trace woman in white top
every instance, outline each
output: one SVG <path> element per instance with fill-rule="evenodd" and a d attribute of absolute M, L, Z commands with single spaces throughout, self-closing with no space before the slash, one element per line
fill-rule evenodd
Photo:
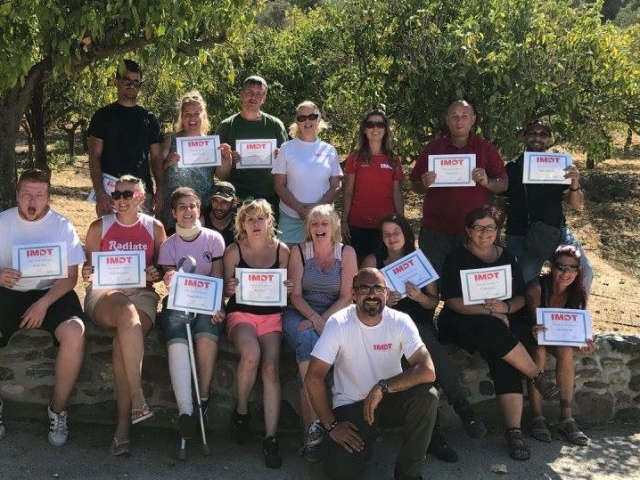
<path fill-rule="evenodd" d="M 275 189 L 280 199 L 279 209 L 280 215 L 279 220 L 280 240 L 290 245 L 301 243 L 304 237 L 306 216 L 314 206 L 322 204 L 331 204 L 336 198 L 341 187 L 342 171 L 340 167 L 338 154 L 334 147 L 318 138 L 318 133 L 329 126 L 322 119 L 318 107 L 312 102 L 306 101 L 299 104 L 296 110 L 295 122 L 290 126 L 289 133 L 294 139 L 284 143 L 279 151 L 272 170 L 274 175 Z"/>

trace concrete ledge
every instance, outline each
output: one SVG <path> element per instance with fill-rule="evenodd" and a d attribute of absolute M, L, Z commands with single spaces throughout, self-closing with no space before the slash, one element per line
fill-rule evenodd
<path fill-rule="evenodd" d="M 602 422 L 614 419 L 640 419 L 640 336 L 625 336 L 613 334 L 600 334 L 596 340 L 599 350 L 592 355 L 586 356 L 576 351 L 575 356 L 576 379 L 575 412 L 584 422 Z M 41 419 L 52 392 L 56 351 L 51 336 L 45 332 L 29 330 L 14 335 L 6 348 L 0 349 L 0 394 L 5 402 L 7 419 L 16 416 Z M 111 335 L 88 323 L 84 362 L 69 408 L 74 422 L 115 424 L 116 411 L 111 362 Z M 177 417 L 174 397 L 170 382 L 165 340 L 156 329 L 146 338 L 143 371 L 143 386 L 148 403 L 155 412 L 155 416 L 142 425 L 163 426 L 175 425 Z M 213 429 L 227 430 L 230 412 L 235 404 L 237 353 L 226 337 L 221 339 L 212 388 L 212 405 L 209 416 L 209 426 Z M 494 395 L 493 385 L 485 363 L 477 354 L 473 356 L 458 348 L 450 347 L 450 358 L 458 367 L 461 383 L 471 403 L 476 404 L 483 410 L 491 407 Z M 280 365 L 283 405 L 280 427 L 284 431 L 297 429 L 297 368 L 292 350 L 283 344 Z M 259 376 L 252 396 L 253 420 L 256 430 L 261 429 L 261 385 Z M 443 396 L 441 403 L 444 423 L 459 423 Z M 546 366 L 550 375 L 555 365 L 552 356 Z M 557 402 L 548 402 L 548 408 L 557 411 Z"/>

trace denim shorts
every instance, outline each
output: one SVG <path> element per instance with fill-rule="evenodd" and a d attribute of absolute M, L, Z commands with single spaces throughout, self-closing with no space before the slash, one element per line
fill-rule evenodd
<path fill-rule="evenodd" d="M 319 338 L 318 334 L 314 329 L 302 330 L 297 330 L 297 326 L 306 319 L 294 308 L 288 306 L 283 315 L 283 325 L 284 337 L 287 343 L 295 352 L 297 363 L 305 362 L 310 360 L 312 350 Z"/>
<path fill-rule="evenodd" d="M 179 311 L 167 309 L 165 304 L 161 313 L 158 317 L 158 322 L 165 335 L 167 345 L 174 343 L 188 343 L 186 329 L 184 313 Z M 215 324 L 211 321 L 211 315 L 203 314 L 197 314 L 190 322 L 191 331 L 194 339 L 203 338 L 208 338 L 216 342 L 224 331 L 226 322 L 222 322 Z"/>

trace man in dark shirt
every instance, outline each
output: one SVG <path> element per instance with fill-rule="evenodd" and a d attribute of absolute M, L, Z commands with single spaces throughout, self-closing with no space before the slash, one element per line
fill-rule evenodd
<path fill-rule="evenodd" d="M 537 256 L 525 248 L 525 237 L 532 222 L 540 221 L 560 229 L 561 233 L 559 244 L 573 245 L 580 251 L 584 285 L 588 295 L 593 279 L 592 267 L 581 246 L 567 226 L 563 208 L 563 200 L 576 209 L 582 208 L 584 197 L 579 181 L 579 172 L 575 165 L 567 167 L 565 177 L 571 179 L 571 184 L 523 184 L 524 152 L 505 166 L 509 179 L 507 191 L 503 195 L 509 200 L 506 209 L 506 246 L 518 259 L 526 283 L 538 276 L 545 259 Z M 553 142 L 551 125 L 537 118 L 523 128 L 524 143 L 528 152 L 546 152 Z"/>
<path fill-rule="evenodd" d="M 203 223 L 206 228 L 212 229 L 221 234 L 225 242 L 225 247 L 234 242 L 235 230 L 235 217 L 237 202 L 236 191 L 232 183 L 220 181 L 215 183 L 211 191 L 210 199 L 210 203 L 207 207 L 203 208 Z"/>
<path fill-rule="evenodd" d="M 118 69 L 114 82 L 117 89 L 117 101 L 96 111 L 91 120 L 88 131 L 89 139 L 89 165 L 91 178 L 96 197 L 96 211 L 99 216 L 112 212 L 112 199 L 103 184 L 103 173 L 118 178 L 126 173 L 142 178 L 148 195 L 145 205 L 146 212 L 157 212 L 162 206 L 161 178 L 163 170 L 161 148 L 163 137 L 160 125 L 155 115 L 137 104 L 137 97 L 143 84 L 141 67 L 135 62 L 130 60 L 124 60 Z M 152 174 L 157 188 L 152 202 L 153 183 L 150 175 Z"/>

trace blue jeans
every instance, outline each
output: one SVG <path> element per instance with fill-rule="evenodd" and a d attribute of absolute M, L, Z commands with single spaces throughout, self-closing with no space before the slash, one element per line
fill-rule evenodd
<path fill-rule="evenodd" d="M 167 345 L 177 342 L 187 344 L 187 337 L 184 313 L 179 311 L 167 309 L 165 304 L 158 319 L 166 339 Z M 193 338 L 209 338 L 217 342 L 220 336 L 224 331 L 226 322 L 221 322 L 214 325 L 211 321 L 211 315 L 201 314 L 197 314 L 190 322 Z"/>
<path fill-rule="evenodd" d="M 525 283 L 528 283 L 539 275 L 545 259 L 538 257 L 525 249 L 525 236 L 519 235 L 506 235 L 506 247 L 517 259 L 520 266 Z M 583 272 L 583 285 L 588 296 L 589 295 L 593 280 L 593 270 L 591 264 L 585 254 L 581 245 L 567 226 L 561 227 L 561 239 L 559 245 L 573 245 L 580 253 L 580 260 Z"/>
<path fill-rule="evenodd" d="M 285 309 L 283 316 L 283 331 L 285 340 L 290 347 L 295 351 L 296 359 L 296 364 L 310 360 L 312 350 L 319 338 L 319 334 L 313 329 L 301 330 L 297 330 L 298 325 L 306 319 L 293 307 L 289 307 Z"/>

